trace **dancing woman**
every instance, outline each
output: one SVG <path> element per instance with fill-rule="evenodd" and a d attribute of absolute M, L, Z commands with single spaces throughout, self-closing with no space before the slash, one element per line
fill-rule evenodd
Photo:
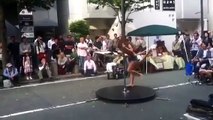
<path fill-rule="evenodd" d="M 138 60 L 137 56 L 139 56 L 145 53 L 145 50 L 144 52 L 136 53 L 136 49 L 135 51 L 133 44 L 132 46 L 131 42 L 125 39 L 120 39 L 118 42 L 118 47 L 123 53 L 128 55 L 129 63 L 127 69 L 128 73 L 129 71 L 130 77 L 130 82 L 128 86 L 134 87 L 132 86 L 134 86 L 135 78 L 134 80 L 135 76 L 135 75 L 140 76 L 142 76 L 142 73 L 138 72 L 141 70 L 141 67 L 146 57 L 149 55 L 150 51 L 146 54 L 144 55 L 142 59 Z"/>

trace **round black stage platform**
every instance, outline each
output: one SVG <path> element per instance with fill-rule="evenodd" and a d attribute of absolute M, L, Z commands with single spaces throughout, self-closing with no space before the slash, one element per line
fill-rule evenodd
<path fill-rule="evenodd" d="M 129 87 L 126 88 L 126 92 L 124 92 L 124 86 L 111 86 L 113 87 L 108 87 L 102 88 L 98 90 L 97 90 L 96 94 L 97 98 L 111 102 L 115 102 L 130 103 L 141 102 L 145 102 L 151 100 L 155 98 L 155 92 L 152 88 L 143 86 L 139 86 Z"/>

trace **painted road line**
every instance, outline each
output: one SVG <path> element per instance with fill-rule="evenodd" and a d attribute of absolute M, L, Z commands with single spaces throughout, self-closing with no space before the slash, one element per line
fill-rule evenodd
<path fill-rule="evenodd" d="M 6 115 L 4 115 L 0 116 L 0 118 L 6 118 L 18 116 L 28 114 L 34 113 L 38 112 L 51 110 L 56 109 L 68 107 L 76 105 L 84 104 L 90 102 L 99 100 L 96 98 L 92 99 L 79 102 L 67 104 L 54 106 L 45 108 L 42 108 L 31 110 L 20 112 L 10 114 Z M 199 81 L 194 81 L 192 82 L 188 82 L 182 83 L 171 85 L 164 86 L 160 87 L 152 88 L 156 90 L 167 89 L 176 87 L 185 86 L 193 83 L 197 83 Z M 161 98 L 156 98 L 159 99 L 163 99 Z"/>
<path fill-rule="evenodd" d="M 200 81 L 191 81 L 193 82 L 188 82 L 176 84 L 169 85 L 160 87 L 152 88 L 155 90 L 165 89 L 177 87 L 181 86 L 185 86 L 186 85 L 198 83 Z"/>
<path fill-rule="evenodd" d="M 42 108 L 31 110 L 20 112 L 15 113 L 6 115 L 0 116 L 0 119 L 12 117 L 23 115 L 28 114 L 39 112 L 43 111 L 47 111 L 55 109 L 63 108 L 77 105 L 84 104 L 90 102 L 98 100 L 96 99 L 98 98 L 93 98 L 95 99 L 92 99 L 84 101 L 73 103 L 62 105 L 53 106 L 53 107 Z"/>
<path fill-rule="evenodd" d="M 27 85 L 25 85 L 17 87 L 8 88 L 0 89 L 0 91 L 12 90 L 15 89 L 26 88 L 40 86 L 53 84 L 64 83 L 69 82 L 73 81 L 71 82 L 76 81 L 81 81 L 90 79 L 97 78 L 105 77 L 107 75 L 98 75 L 100 76 L 89 77 L 77 78 L 64 80 L 60 80 L 51 82 L 39 83 Z"/>

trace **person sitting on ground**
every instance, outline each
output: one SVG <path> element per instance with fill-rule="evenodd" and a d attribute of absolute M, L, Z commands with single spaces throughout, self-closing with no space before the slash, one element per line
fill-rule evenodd
<path fill-rule="evenodd" d="M 73 48 L 72 51 L 71 55 L 68 57 L 69 61 L 67 69 L 68 72 L 73 72 L 73 70 L 78 61 L 78 57 L 76 49 Z"/>
<path fill-rule="evenodd" d="M 96 69 L 97 71 L 96 67 L 97 68 L 95 63 L 91 58 L 91 56 L 87 56 L 87 59 L 84 63 L 84 72 L 85 76 L 91 76 L 96 74 Z"/>
<path fill-rule="evenodd" d="M 6 67 L 3 72 L 3 80 L 10 80 L 13 85 L 15 86 L 19 85 L 19 76 L 17 68 L 14 67 L 11 63 L 7 63 L 6 66 Z"/>
<path fill-rule="evenodd" d="M 69 61 L 68 59 L 62 51 L 58 56 L 57 62 L 58 64 L 58 74 L 61 75 L 65 75 L 67 71 L 67 65 Z"/>
<path fill-rule="evenodd" d="M 199 73 L 201 82 L 207 83 L 211 85 L 213 85 L 213 79 L 212 81 L 213 77 L 212 74 L 213 76 L 213 67 L 208 64 L 204 63 L 202 64 L 201 65 L 199 69 Z"/>
<path fill-rule="evenodd" d="M 52 78 L 52 77 L 49 65 L 47 64 L 49 63 L 47 63 L 45 58 L 42 58 L 41 63 L 39 66 L 38 76 L 40 80 L 43 80 L 45 74 L 46 74 L 48 78 Z"/>
<path fill-rule="evenodd" d="M 123 59 L 123 57 L 121 53 L 122 52 L 118 52 L 118 55 L 114 58 L 112 62 L 108 63 L 107 63 L 106 67 L 106 71 L 109 72 L 113 72 L 113 66 L 117 66 L 116 65 L 120 64 Z"/>

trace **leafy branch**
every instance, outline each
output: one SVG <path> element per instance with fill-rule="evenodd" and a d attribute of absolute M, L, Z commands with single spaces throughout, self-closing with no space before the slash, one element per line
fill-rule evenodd
<path fill-rule="evenodd" d="M 131 22 L 134 20 L 130 19 L 129 20 L 129 16 L 133 13 L 136 12 L 143 10 L 147 8 L 151 8 L 154 7 L 150 4 L 150 0 L 125 0 L 124 7 L 124 11 L 127 16 L 125 19 L 125 23 L 127 22 Z M 121 0 L 88 0 L 88 3 L 96 4 L 97 5 L 96 9 L 100 9 L 101 6 L 102 8 L 106 6 L 112 8 L 115 12 L 118 17 L 120 24 L 121 22 L 121 18 L 119 17 L 123 17 L 121 15 Z"/>

